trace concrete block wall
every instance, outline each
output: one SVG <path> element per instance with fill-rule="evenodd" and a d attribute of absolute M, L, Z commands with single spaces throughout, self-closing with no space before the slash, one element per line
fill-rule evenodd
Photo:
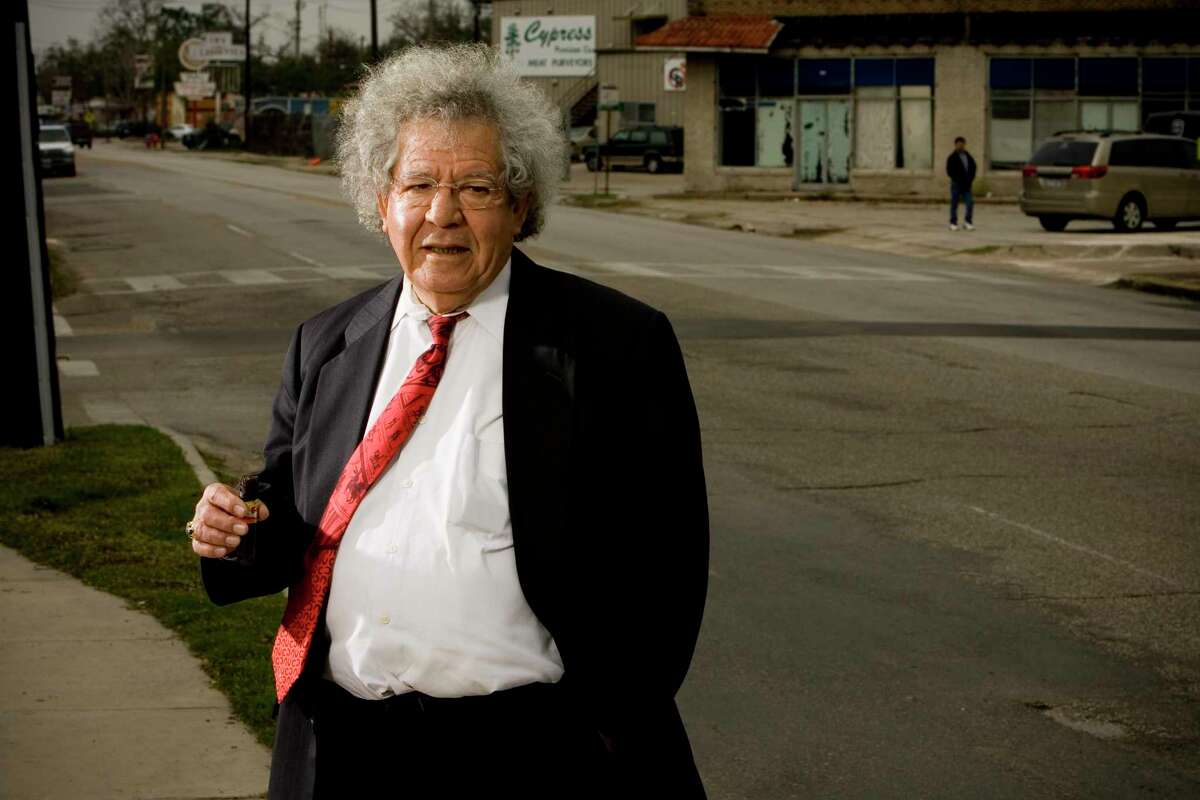
<path fill-rule="evenodd" d="M 1048 12 L 1097 12 L 1127 10 L 1168 10 L 1200 7 L 1196 0 L 688 0 L 689 15 L 763 15 L 775 17 L 947 13 Z"/>

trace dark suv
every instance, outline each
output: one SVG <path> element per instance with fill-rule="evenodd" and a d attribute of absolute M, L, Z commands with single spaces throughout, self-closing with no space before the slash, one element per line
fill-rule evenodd
<path fill-rule="evenodd" d="M 595 148 L 590 148 L 586 153 L 586 163 L 589 171 L 603 169 L 606 159 L 612 166 L 643 167 L 649 172 L 658 173 L 669 167 L 681 170 L 683 165 L 684 132 L 682 127 L 650 126 L 620 129 L 610 137 L 608 142 L 599 146 L 599 159 Z"/>

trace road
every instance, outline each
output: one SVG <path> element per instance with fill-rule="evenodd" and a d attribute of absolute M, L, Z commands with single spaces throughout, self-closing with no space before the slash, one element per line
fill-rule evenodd
<path fill-rule="evenodd" d="M 716 798 L 1196 797 L 1200 791 L 1200 307 L 1183 301 L 1069 283 L 1051 277 L 724 231 L 560 206 L 543 236 L 522 246 L 533 257 L 618 288 L 666 310 L 680 336 L 700 411 L 713 522 L 711 590 L 700 645 L 679 700 L 710 795 Z M 394 273 L 393 254 L 358 227 L 331 178 L 251 165 L 99 148 L 80 157 L 80 178 L 45 183 L 48 232 L 69 244 L 82 291 L 57 305 L 71 333 L 58 341 L 67 424 L 142 419 L 182 430 L 235 469 L 254 467 L 289 333 L 301 319 Z"/>

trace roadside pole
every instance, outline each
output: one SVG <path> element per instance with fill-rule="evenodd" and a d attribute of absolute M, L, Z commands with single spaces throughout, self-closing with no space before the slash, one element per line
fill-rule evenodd
<path fill-rule="evenodd" d="M 605 113 L 605 123 L 603 132 L 605 145 L 611 141 L 611 111 L 616 110 L 621 111 L 618 86 L 611 84 L 600 85 L 597 109 Z M 611 147 L 604 161 L 605 183 L 605 195 L 609 194 L 612 152 Z M 601 151 L 598 134 L 597 139 L 597 174 L 599 169 L 599 160 Z"/>
<path fill-rule="evenodd" d="M 30 43 L 28 6 L 26 0 L 4 4 L 4 36 L 16 46 L 4 60 L 0 97 L 9 109 L 16 107 L 18 113 L 6 125 L 9 152 L 20 156 L 11 160 L 7 194 L 13 213 L 6 215 L 6 237 L 16 266 L 10 276 L 12 282 L 1 304 L 6 343 L 10 345 L 6 413 L 0 416 L 0 444 L 19 447 L 48 446 L 64 438 L 57 367 L 48 256 L 44 236 L 44 215 L 41 183 L 37 173 L 36 114 L 36 92 Z"/>
<path fill-rule="evenodd" d="M 610 151 L 609 157 L 604 160 L 605 183 L 604 194 L 606 195 L 610 194 L 611 155 Z M 606 123 L 605 127 L 606 133 L 606 141 L 610 138 L 608 134 L 611 129 L 611 109 L 606 111 Z"/>

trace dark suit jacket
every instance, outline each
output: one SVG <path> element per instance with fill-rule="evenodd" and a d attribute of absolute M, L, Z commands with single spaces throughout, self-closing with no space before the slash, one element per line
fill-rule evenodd
<path fill-rule="evenodd" d="M 948 157 L 946 164 L 946 173 L 954 184 L 962 191 L 970 191 L 977 173 L 977 166 L 973 157 L 966 150 L 962 151 L 968 161 L 965 170 L 961 158 L 957 152 L 952 151 Z"/>
<path fill-rule="evenodd" d="M 503 349 L 503 408 L 510 507 L 518 577 L 530 607 L 554 637 L 564 662 L 563 691 L 579 713 L 611 741 L 610 766 L 634 795 L 703 799 L 704 793 L 674 698 L 686 674 L 699 631 L 707 587 L 708 516 L 697 416 L 678 342 L 665 316 L 649 306 L 582 278 L 540 267 L 514 248 Z M 211 599 L 219 605 L 278 592 L 298 580 L 304 553 L 343 466 L 362 437 L 384 355 L 402 275 L 303 322 L 291 340 L 274 406 L 260 482 L 270 519 L 254 526 L 252 555 L 235 561 L 202 559 L 202 576 Z M 269 796 L 275 798 L 310 797 L 315 754 L 311 709 L 314 684 L 323 669 L 327 653 L 315 644 L 304 674 L 279 708 Z"/>

